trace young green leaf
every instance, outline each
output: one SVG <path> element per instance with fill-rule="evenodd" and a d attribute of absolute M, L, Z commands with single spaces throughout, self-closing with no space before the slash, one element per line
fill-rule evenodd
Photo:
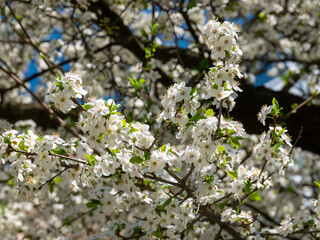
<path fill-rule="evenodd" d="M 141 157 L 137 156 L 132 157 L 129 161 L 130 163 L 135 164 L 139 164 L 143 162 L 144 161 Z"/>
<path fill-rule="evenodd" d="M 19 146 L 19 148 L 23 151 L 27 150 L 26 149 L 24 141 L 22 141 L 24 140 L 20 141 Z"/>
<path fill-rule="evenodd" d="M 227 173 L 230 177 L 234 179 L 238 179 L 238 175 L 236 170 L 232 171 L 227 171 Z"/>
<path fill-rule="evenodd" d="M 96 165 L 95 164 L 95 160 L 96 162 L 95 156 L 93 154 L 89 155 L 88 154 L 84 154 L 88 161 L 88 163 L 92 166 Z"/>
<path fill-rule="evenodd" d="M 56 148 L 51 150 L 51 154 L 52 153 L 59 155 L 66 155 L 67 153 L 65 149 L 61 147 L 56 147 Z"/>

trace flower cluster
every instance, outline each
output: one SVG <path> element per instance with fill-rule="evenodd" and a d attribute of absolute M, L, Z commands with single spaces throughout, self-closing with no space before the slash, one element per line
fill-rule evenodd
<path fill-rule="evenodd" d="M 84 224 L 94 223 L 101 227 L 90 239 L 154 239 L 214 239 L 218 233 L 224 239 L 234 238 L 265 239 L 271 232 L 283 236 L 307 229 L 313 230 L 319 227 L 319 200 L 314 200 L 317 216 L 310 217 L 310 211 L 301 211 L 294 217 L 284 216 L 284 220 L 276 227 L 260 227 L 255 205 L 246 204 L 248 198 L 259 203 L 262 198 L 259 194 L 272 195 L 267 190 L 273 186 L 272 177 L 283 176 L 292 162 L 287 146 L 291 146 L 291 141 L 286 129 L 276 125 L 270 127 L 268 132 L 263 134 L 248 156 L 241 147 L 246 133 L 241 123 L 232 119 L 229 115 L 234 105 L 235 91 L 240 91 L 235 78 L 243 77 L 236 62 L 242 54 L 236 43 L 237 29 L 234 24 L 212 20 L 203 28 L 207 44 L 213 52 L 213 58 L 218 60 L 206 75 L 205 79 L 195 87 L 186 86 L 185 82 L 177 83 L 170 87 L 161 102 L 163 109 L 158 118 L 159 125 L 164 120 L 168 126 L 153 134 L 153 125 L 128 120 L 121 113 L 120 105 L 113 100 L 90 98 L 81 105 L 76 101 L 87 94 L 81 85 L 82 81 L 78 75 L 70 73 L 56 79 L 55 84 L 50 87 L 49 98 L 61 111 L 66 112 L 77 106 L 82 110 L 76 124 L 81 133 L 83 139 L 74 138 L 64 139 L 56 135 L 39 135 L 30 130 L 22 132 L 6 129 L 13 127 L 9 123 L 0 121 L 0 147 L 1 163 L 7 166 L 11 185 L 19 190 L 20 195 L 31 198 L 36 202 L 44 201 L 49 197 L 59 215 L 64 209 L 63 221 L 54 215 L 50 220 L 57 229 L 78 229 L 80 226 L 72 223 L 82 216 Z M 265 118 L 270 114 L 276 122 L 281 109 L 275 99 L 270 107 L 263 107 L 258 119 L 265 125 Z M 159 139 L 165 134 L 176 137 L 173 143 L 166 142 L 161 147 Z M 75 206 L 69 210 L 59 206 L 60 202 L 67 202 Z M 201 99 L 212 99 L 209 105 L 201 104 Z M 214 104 L 220 110 L 217 114 L 210 107 Z M 141 90 L 142 86 L 136 86 L 136 91 Z M 59 231 L 51 234 L 58 237 Z M 10 206 L 10 212 L 14 212 L 14 207 Z M 139 84 L 132 79 L 132 84 Z M 93 213 L 100 217 L 92 217 Z"/>
<path fill-rule="evenodd" d="M 196 98 L 190 95 L 192 88 L 185 86 L 185 82 L 178 83 L 180 84 L 175 84 L 169 88 L 166 94 L 162 100 L 161 103 L 163 107 L 163 111 L 158 115 L 158 122 L 164 119 L 168 119 L 175 123 L 180 124 L 178 125 L 184 126 L 187 124 L 188 120 L 187 114 L 195 115 L 197 109 L 200 105 Z M 185 110 L 181 111 L 181 109 L 182 108 Z"/>
<path fill-rule="evenodd" d="M 234 24 L 226 21 L 222 23 L 216 20 L 210 20 L 203 28 L 203 34 L 204 34 L 207 46 L 212 50 L 212 58 L 217 60 L 219 59 L 221 60 L 226 58 L 227 56 L 231 58 L 233 62 L 238 61 L 242 55 L 242 51 L 240 49 L 237 45 L 236 39 L 238 39 L 238 35 L 237 32 L 239 31 L 238 27 Z"/>
<path fill-rule="evenodd" d="M 213 51 L 212 55 L 214 59 L 218 60 L 215 67 L 210 68 L 210 71 L 205 76 L 204 87 L 204 98 L 207 99 L 214 98 L 214 104 L 217 108 L 221 105 L 231 111 L 235 104 L 234 100 L 237 96 L 236 91 L 243 91 L 238 87 L 238 83 L 234 78 L 243 78 L 237 62 L 243 54 L 237 45 L 236 39 L 238 38 L 236 26 L 228 22 L 221 23 L 215 20 L 211 20 L 204 26 L 203 30 L 207 45 Z"/>
<path fill-rule="evenodd" d="M 78 105 L 73 101 L 77 98 L 81 99 L 81 98 L 87 94 L 87 91 L 83 89 L 82 82 L 82 81 L 78 74 L 69 72 L 62 76 L 60 75 L 56 78 L 56 82 L 49 87 L 48 94 L 48 101 L 50 101 L 54 103 L 55 107 L 65 113 L 76 107 Z"/>
<path fill-rule="evenodd" d="M 78 126 L 82 131 L 90 136 L 90 143 L 94 146 L 98 146 L 100 145 L 104 147 L 106 143 L 110 148 L 116 145 L 121 132 L 123 116 L 116 111 L 120 107 L 111 99 L 107 100 L 91 98 L 90 101 L 83 105 L 84 110 L 81 114 L 78 122 Z"/>
<path fill-rule="evenodd" d="M 275 127 L 271 127 L 267 133 L 263 133 L 258 144 L 253 147 L 253 153 L 260 159 L 265 160 L 266 166 L 270 171 L 278 171 L 283 174 L 284 174 L 288 166 L 292 165 L 293 161 L 290 157 L 290 155 L 288 151 L 284 145 L 286 144 L 291 146 L 291 141 L 290 136 L 286 132 L 288 131 L 279 126 Z"/>

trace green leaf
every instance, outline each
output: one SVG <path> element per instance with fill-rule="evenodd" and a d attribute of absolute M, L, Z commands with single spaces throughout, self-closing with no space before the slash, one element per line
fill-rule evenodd
<path fill-rule="evenodd" d="M 246 181 L 246 186 L 245 186 L 244 190 L 248 195 L 251 191 L 251 187 L 252 185 L 250 181 L 248 181 L 250 180 Z"/>
<path fill-rule="evenodd" d="M 130 84 L 136 91 L 140 91 L 142 88 L 142 86 L 145 81 L 145 79 L 141 79 L 137 80 L 134 75 L 132 78 L 128 77 L 129 81 L 130 79 Z"/>
<path fill-rule="evenodd" d="M 106 115 L 105 116 L 106 119 L 109 119 L 111 115 L 118 114 L 119 115 L 122 113 L 116 112 L 112 112 L 110 113 L 109 113 Z"/>
<path fill-rule="evenodd" d="M 139 79 L 138 81 L 138 85 L 141 86 L 145 81 L 145 79 Z"/>
<path fill-rule="evenodd" d="M 166 145 L 164 145 L 159 149 L 163 152 L 165 152 L 166 148 Z"/>
<path fill-rule="evenodd" d="M 113 102 L 112 101 L 110 108 L 109 106 L 109 111 L 112 112 L 116 111 L 121 105 L 122 104 L 116 104 Z M 106 105 L 107 107 L 107 103 L 106 101 Z"/>
<path fill-rule="evenodd" d="M 215 84 L 211 87 L 216 90 L 217 90 L 219 86 L 216 84 Z"/>
<path fill-rule="evenodd" d="M 93 107 L 89 104 L 85 104 L 81 106 L 87 110 L 91 109 Z"/>
<path fill-rule="evenodd" d="M 262 198 L 258 192 L 259 191 L 256 191 L 252 193 L 249 197 L 250 200 L 255 201 L 261 202 L 262 200 Z"/>
<path fill-rule="evenodd" d="M 113 149 L 113 153 L 116 153 L 114 154 L 119 153 L 120 153 L 120 150 L 118 148 L 114 148 L 116 149 Z"/>
<path fill-rule="evenodd" d="M 6 204 L 7 203 L 3 202 L 1 204 L 2 215 L 5 215 L 5 210 Z"/>
<path fill-rule="evenodd" d="M 20 141 L 19 145 L 18 145 L 21 150 L 25 151 L 26 149 L 24 141 Z"/>
<path fill-rule="evenodd" d="M 230 52 L 226 50 L 225 51 L 226 57 L 231 57 Z M 226 83 L 224 85 L 224 89 L 227 90 L 228 90 Z M 232 50 L 234 51 L 233 48 Z"/>
<path fill-rule="evenodd" d="M 5 137 L 4 140 L 5 143 L 7 144 L 11 144 L 11 141 L 9 137 Z"/>
<path fill-rule="evenodd" d="M 129 236 L 133 237 L 139 234 L 140 234 L 141 230 L 141 227 L 136 227 L 133 229 L 133 233 Z M 139 238 L 138 236 L 137 238 Z"/>
<path fill-rule="evenodd" d="M 64 87 L 62 82 L 59 81 L 54 84 L 62 91 L 64 90 Z"/>
<path fill-rule="evenodd" d="M 128 133 L 130 133 L 134 132 L 139 131 L 139 130 L 133 127 L 130 127 L 130 129 Z"/>
<path fill-rule="evenodd" d="M 123 119 L 122 122 L 122 127 L 126 127 L 127 125 L 127 123 L 125 119 Z"/>
<path fill-rule="evenodd" d="M 213 109 L 208 109 L 207 111 L 206 109 L 205 116 L 209 117 L 213 117 L 214 116 L 214 112 Z"/>
<path fill-rule="evenodd" d="M 195 87 L 197 86 L 193 87 L 189 94 L 191 96 L 197 91 L 199 90 Z"/>
<path fill-rule="evenodd" d="M 258 36 L 256 37 L 261 36 L 268 32 L 267 30 L 263 29 L 259 30 L 258 30 L 254 32 L 255 36 Z"/>
<path fill-rule="evenodd" d="M 291 109 L 293 109 L 298 106 L 298 103 L 295 103 L 291 105 Z"/>
<path fill-rule="evenodd" d="M 274 146 L 274 152 L 277 153 L 281 150 L 278 149 L 282 146 L 282 142 L 277 144 Z"/>
<path fill-rule="evenodd" d="M 16 186 L 15 185 L 14 181 L 13 180 L 9 180 L 7 181 L 9 186 L 12 187 Z"/>
<path fill-rule="evenodd" d="M 65 149 L 61 147 L 56 147 L 56 148 L 51 150 L 50 152 L 58 155 L 66 155 L 67 153 Z"/>
<path fill-rule="evenodd" d="M 231 137 L 230 139 L 230 143 L 236 148 L 238 149 L 240 145 L 240 144 L 239 140 L 235 137 Z"/>
<path fill-rule="evenodd" d="M 227 173 L 230 177 L 234 179 L 238 179 L 238 175 L 236 170 L 232 171 L 227 171 Z"/>
<path fill-rule="evenodd" d="M 154 53 L 158 47 L 158 44 L 154 42 L 153 41 L 151 48 L 152 46 L 152 52 Z"/>
<path fill-rule="evenodd" d="M 262 23 L 266 22 L 267 20 L 267 15 L 261 12 L 258 14 L 259 21 Z"/>
<path fill-rule="evenodd" d="M 11 179 L 15 179 L 14 178 L 11 174 L 9 174 L 9 178 L 8 178 L 7 182 L 10 187 L 14 187 L 15 185 L 14 181 Z"/>
<path fill-rule="evenodd" d="M 190 9 L 196 6 L 196 0 L 189 0 L 188 3 L 187 8 Z"/>
<path fill-rule="evenodd" d="M 96 158 L 95 160 L 95 155 L 91 154 L 92 155 L 84 154 L 87 159 L 89 164 L 92 166 L 96 165 L 95 164 Z"/>
<path fill-rule="evenodd" d="M 210 183 L 214 181 L 214 176 L 206 176 L 205 182 Z"/>
<path fill-rule="evenodd" d="M 72 118 L 71 116 L 67 116 L 67 118 L 66 122 L 68 127 L 72 127 L 75 126 L 75 122 Z"/>
<path fill-rule="evenodd" d="M 90 199 L 91 201 L 87 203 L 86 202 L 86 206 L 89 208 L 93 208 L 91 209 L 96 210 L 100 204 L 101 205 L 102 205 L 101 201 L 96 199 Z"/>
<path fill-rule="evenodd" d="M 151 30 L 151 34 L 154 35 L 155 35 L 155 34 L 157 27 L 157 23 L 154 23 L 152 26 Z"/>
<path fill-rule="evenodd" d="M 110 152 L 112 156 L 116 156 L 117 153 L 120 153 L 120 150 L 118 148 L 112 149 L 108 148 L 108 149 Z"/>
<path fill-rule="evenodd" d="M 144 9 L 147 9 L 148 8 L 148 4 L 146 0 L 142 0 L 142 2 Z"/>
<path fill-rule="evenodd" d="M 99 142 L 100 140 L 100 143 L 103 138 L 105 134 L 103 133 L 101 133 L 98 138 Z"/>
<path fill-rule="evenodd" d="M 227 7 L 226 8 L 227 11 L 234 11 L 234 8 L 240 4 L 236 1 L 230 1 Z"/>
<path fill-rule="evenodd" d="M 43 137 L 42 133 L 38 138 L 38 139 L 41 143 L 43 139 Z"/>
<path fill-rule="evenodd" d="M 150 154 L 145 151 L 144 154 L 145 161 L 146 160 L 150 160 Z"/>
<path fill-rule="evenodd" d="M 229 129 L 228 134 L 229 136 L 233 136 L 231 135 L 235 134 L 235 130 L 233 129 Z"/>
<path fill-rule="evenodd" d="M 275 99 L 277 98 L 273 98 L 272 103 L 275 107 L 276 109 L 274 110 L 278 111 L 279 109 L 279 104 L 277 100 Z"/>
<path fill-rule="evenodd" d="M 285 131 L 286 127 L 282 128 L 282 130 L 276 135 L 281 136 L 284 131 Z"/>
<path fill-rule="evenodd" d="M 58 75 L 57 77 L 60 81 L 62 79 L 61 74 L 61 72 L 58 72 Z"/>
<path fill-rule="evenodd" d="M 222 145 L 221 144 L 218 148 L 219 153 L 220 152 L 223 152 L 225 149 L 226 148 Z"/>
<path fill-rule="evenodd" d="M 149 38 L 148 34 L 147 33 L 143 28 L 141 31 L 142 36 L 148 40 Z"/>
<path fill-rule="evenodd" d="M 172 197 L 170 197 L 170 198 L 163 203 L 164 204 L 159 205 L 156 207 L 156 211 L 163 212 L 168 205 L 172 202 Z"/>
<path fill-rule="evenodd" d="M 202 119 L 206 119 L 206 117 L 204 116 L 198 115 L 196 115 L 194 116 L 188 120 L 191 121 L 196 121 Z"/>
<path fill-rule="evenodd" d="M 129 161 L 130 163 L 135 164 L 139 164 L 143 162 L 144 161 L 141 157 L 137 156 L 132 157 Z"/>
<path fill-rule="evenodd" d="M 284 85 L 287 85 L 289 82 L 290 78 L 292 78 L 293 74 L 291 70 L 289 68 L 286 72 L 286 74 L 280 77 L 283 79 L 284 83 Z"/>
<path fill-rule="evenodd" d="M 53 178 L 55 179 L 53 180 L 56 185 L 60 183 L 62 180 L 63 179 L 59 176 L 55 177 L 57 178 Z"/>
<path fill-rule="evenodd" d="M 318 182 L 314 181 L 314 182 L 320 189 L 320 181 Z"/>
<path fill-rule="evenodd" d="M 221 210 L 224 209 L 224 208 L 228 203 L 229 200 L 225 200 L 227 201 L 221 202 L 219 203 L 218 206 Z"/>
<path fill-rule="evenodd" d="M 157 230 L 152 233 L 152 235 L 160 239 L 163 239 L 163 235 L 161 226 L 162 225 L 158 224 Z"/>
<path fill-rule="evenodd" d="M 65 219 L 63 219 L 63 225 L 66 226 L 67 226 L 71 225 L 71 221 L 67 218 Z"/>
<path fill-rule="evenodd" d="M 197 115 L 201 115 L 203 111 L 203 108 L 199 108 L 196 113 L 195 116 Z"/>
<path fill-rule="evenodd" d="M 53 182 L 48 182 L 49 188 L 50 193 L 53 193 L 54 189 L 54 187 L 55 183 Z"/>

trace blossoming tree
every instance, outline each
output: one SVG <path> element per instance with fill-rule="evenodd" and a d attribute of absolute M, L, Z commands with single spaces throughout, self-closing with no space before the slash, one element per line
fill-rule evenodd
<path fill-rule="evenodd" d="M 192 1 L 65 1 L 6 1 L 1 8 L 2 56 L 0 60 L 1 104 L 39 104 L 43 118 L 49 116 L 61 126 L 48 128 L 44 122 L 0 120 L 0 200 L 2 208 L 0 220 L 0 235 L 5 239 L 268 239 L 318 239 L 320 235 L 319 170 L 319 155 L 296 148 L 303 131 L 297 126 L 299 134 L 292 141 L 286 126 L 299 109 L 317 99 L 319 90 L 319 59 L 318 32 L 311 32 L 320 22 L 318 1 Z M 295 105 L 292 110 L 283 109 L 276 98 L 259 105 L 257 122 L 266 130 L 252 136 L 248 134 L 237 116 L 237 99 L 251 91 L 247 85 L 256 73 L 267 71 L 271 75 L 281 74 L 286 83 L 283 92 L 301 86 L 305 98 Z M 23 76 L 31 61 L 38 66 L 38 72 L 28 77 Z M 38 76 L 42 76 L 35 90 L 29 83 Z M 316 111 L 318 107 L 314 106 L 303 114 L 306 118 Z M 71 64 L 71 72 L 65 72 L 65 64 Z M 247 109 L 254 100 L 246 100 Z M 317 144 L 306 149 L 316 151 Z M 310 127 L 314 132 L 319 126 L 315 125 Z M 238 25 L 225 19 L 237 20 Z"/>

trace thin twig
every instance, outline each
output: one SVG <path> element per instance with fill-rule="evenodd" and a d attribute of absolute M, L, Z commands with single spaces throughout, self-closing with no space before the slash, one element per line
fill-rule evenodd
<path fill-rule="evenodd" d="M 85 165 L 88 164 L 87 161 L 74 158 L 67 156 L 57 154 L 51 153 L 53 152 L 48 151 L 48 153 L 50 156 L 57 157 L 73 161 L 78 163 L 85 164 Z M 12 151 L 20 153 L 27 155 L 33 156 L 37 156 L 40 154 L 33 152 L 29 152 L 21 150 L 20 150 L 13 148 L 10 144 L 9 146 L 9 151 Z"/>
<path fill-rule="evenodd" d="M 229 193 L 224 196 L 218 199 L 213 202 L 213 205 L 229 197 L 233 195 L 235 193 Z"/>
<path fill-rule="evenodd" d="M 190 228 L 196 223 L 203 217 L 203 214 L 200 214 L 197 218 L 193 219 L 188 225 L 180 234 L 181 239 L 183 239 L 185 235 L 184 235 L 186 231 Z"/>
<path fill-rule="evenodd" d="M 297 138 L 291 149 L 289 153 L 289 155 L 291 155 L 293 150 L 295 147 L 298 141 L 302 136 L 303 129 L 303 125 L 300 130 Z"/>
<path fill-rule="evenodd" d="M 43 184 L 38 188 L 38 191 L 42 189 L 44 186 L 50 182 L 51 182 L 57 177 L 67 170 L 69 168 L 65 168 L 65 169 L 61 171 L 52 177 Z"/>
<path fill-rule="evenodd" d="M 43 59 L 49 68 L 52 66 L 50 65 L 55 65 L 49 59 L 49 57 L 42 51 L 39 48 L 34 42 L 22 24 L 20 19 L 18 19 L 13 10 L 8 2 L 6 2 L 6 5 L 9 9 L 12 15 L 18 23 L 21 28 L 21 29 L 26 36 L 29 42 L 38 53 L 44 56 Z M 62 67 L 58 66 L 59 70 L 64 73 L 65 72 Z M 54 76 L 54 73 L 51 69 L 50 71 Z"/>
<path fill-rule="evenodd" d="M 146 178 L 154 180 L 165 183 L 175 186 L 180 187 L 182 186 L 178 183 L 174 182 L 158 177 L 145 174 L 143 176 Z"/>
<path fill-rule="evenodd" d="M 320 93 L 316 94 L 315 94 L 311 96 L 307 99 L 305 100 L 297 106 L 294 108 L 284 116 L 278 120 L 280 121 L 278 122 L 281 122 L 288 118 L 291 115 L 297 112 L 297 110 L 298 110 L 308 103 L 312 101 L 315 98 L 319 96 L 320 96 Z"/>
<path fill-rule="evenodd" d="M 169 175 L 179 182 L 183 181 L 182 180 L 181 178 L 174 173 L 169 169 L 169 165 L 167 163 L 164 169 Z"/>
<path fill-rule="evenodd" d="M 154 138 L 154 140 L 148 149 L 147 150 L 149 154 L 151 150 L 154 145 L 163 134 L 171 128 L 172 128 L 172 125 L 168 125 L 165 129 Z"/>
<path fill-rule="evenodd" d="M 62 126 L 69 132 L 76 137 L 77 137 L 80 139 L 82 139 L 82 137 L 72 129 L 69 127 L 67 125 L 51 108 L 49 108 L 47 104 L 43 102 L 26 86 L 16 75 L 0 66 L 0 70 L 1 70 L 7 74 L 10 77 L 17 83 L 23 87 L 41 106 L 58 122 L 59 122 L 61 126 Z M 0 60 L 2 63 L 3 61 L 0 58 Z"/>
<path fill-rule="evenodd" d="M 183 183 L 185 184 L 188 179 L 191 175 L 195 168 L 193 164 L 192 165 L 189 171 L 186 175 L 182 180 Z"/>
<path fill-rule="evenodd" d="M 268 161 L 267 159 L 266 159 L 260 172 L 258 178 L 260 178 L 262 173 L 263 173 L 264 170 Z"/>

